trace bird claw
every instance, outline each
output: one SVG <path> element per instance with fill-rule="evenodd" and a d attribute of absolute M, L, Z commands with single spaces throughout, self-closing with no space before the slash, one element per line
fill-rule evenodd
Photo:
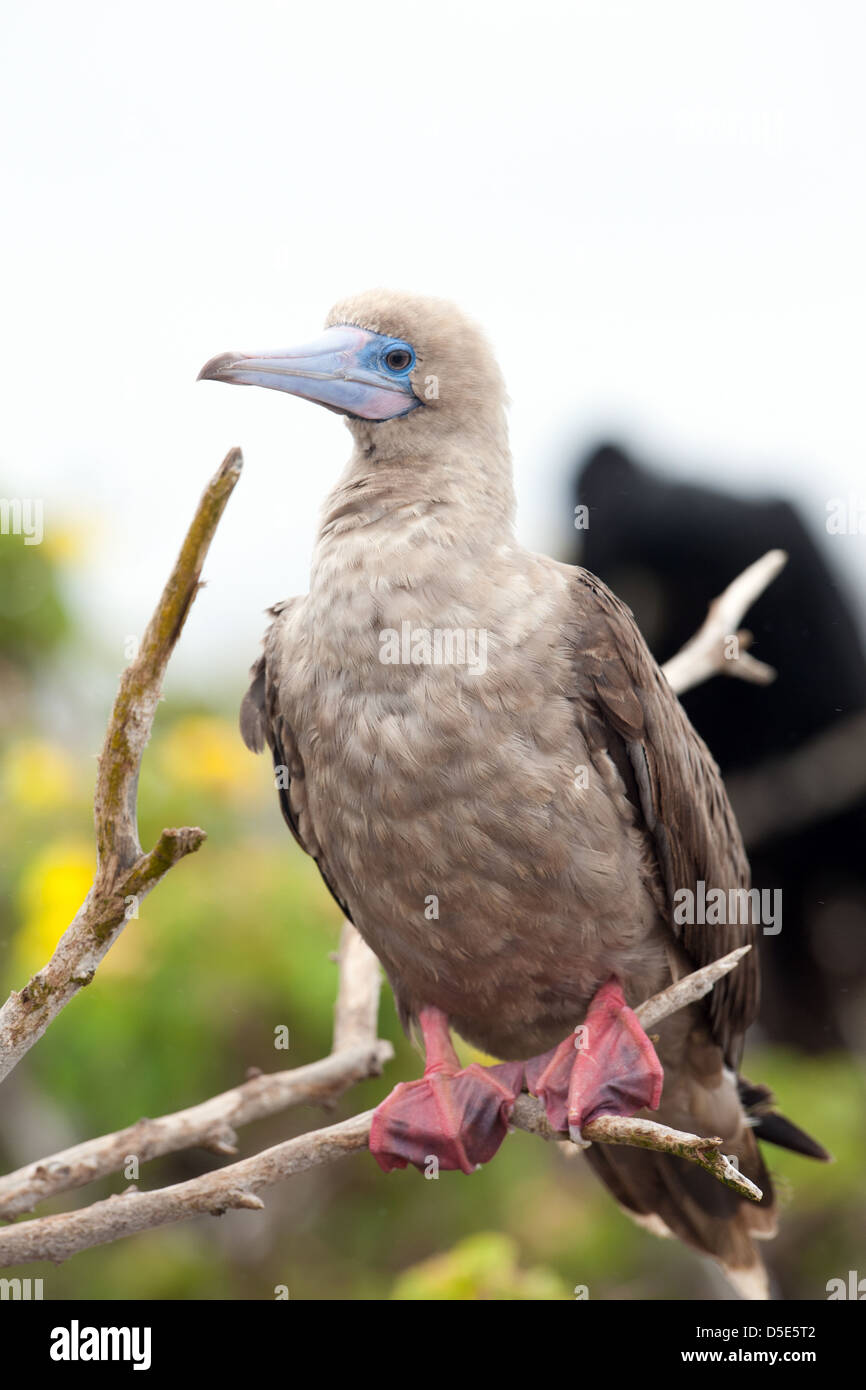
<path fill-rule="evenodd" d="M 523 1064 L 518 1062 L 486 1068 L 476 1063 L 451 1073 L 438 1069 L 411 1083 L 402 1083 L 375 1109 L 368 1143 L 375 1160 L 386 1173 L 411 1163 L 424 1172 L 434 1159 L 439 1169 L 471 1172 L 493 1157 L 507 1134 L 510 1112 L 523 1083 Z"/>
<path fill-rule="evenodd" d="M 642 1108 L 657 1109 L 661 1098 L 664 1073 L 654 1048 L 633 1011 L 626 1004 L 619 982 L 612 977 L 595 995 L 582 1028 L 551 1051 L 526 1063 L 526 1077 L 529 1090 L 543 1101 L 550 1125 L 558 1131 L 568 1131 L 574 1142 L 584 1145 L 582 1127 L 601 1115 L 631 1116 Z"/>

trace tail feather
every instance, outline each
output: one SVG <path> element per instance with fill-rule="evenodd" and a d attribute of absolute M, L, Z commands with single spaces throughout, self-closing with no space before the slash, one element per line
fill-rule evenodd
<path fill-rule="evenodd" d="M 740 1146 L 740 1170 L 760 1187 L 764 1195 L 759 1205 L 740 1197 L 703 1170 L 685 1160 L 660 1153 L 617 1146 L 591 1145 L 585 1152 L 585 1158 L 625 1212 L 645 1228 L 659 1235 L 672 1234 L 694 1249 L 715 1259 L 742 1298 L 768 1298 L 766 1272 L 753 1240 L 774 1236 L 776 1223 L 771 1181 L 752 1136 L 747 1131 Z"/>
<path fill-rule="evenodd" d="M 775 1103 L 773 1095 L 769 1088 L 740 1077 L 738 1081 L 739 1094 L 755 1134 L 761 1140 L 820 1161 L 833 1162 L 832 1155 L 818 1142 L 792 1122 L 772 1108 Z"/>
<path fill-rule="evenodd" d="M 741 1298 L 769 1298 L 767 1275 L 756 1243 L 776 1235 L 776 1208 L 772 1182 L 758 1143 L 759 1137 L 821 1160 L 830 1157 L 820 1145 L 775 1110 L 772 1091 L 736 1075 L 730 1070 L 698 1004 L 661 1022 L 656 1047 L 666 1075 L 659 1110 L 641 1113 L 679 1131 L 722 1138 L 724 1152 L 763 1194 L 759 1203 L 740 1195 L 694 1163 L 672 1155 L 633 1147 L 592 1144 L 585 1152 L 587 1161 L 627 1214 L 658 1234 L 670 1234 L 717 1262 Z"/>
<path fill-rule="evenodd" d="M 725 1153 L 736 1158 L 740 1171 L 762 1190 L 762 1200 L 756 1203 L 738 1195 L 695 1164 L 674 1156 L 625 1146 L 591 1145 L 586 1151 L 587 1161 L 627 1214 L 657 1234 L 671 1234 L 717 1262 L 740 1297 L 751 1299 L 769 1298 L 767 1275 L 755 1242 L 773 1237 L 777 1225 L 772 1181 L 758 1146 L 756 1119 L 740 1105 L 733 1073 L 726 1073 L 707 1089 L 696 1076 L 671 1077 L 667 1115 L 664 1096 L 656 1118 L 677 1128 L 700 1134 L 720 1133 L 725 1139 Z M 770 1118 L 768 1114 L 758 1117 L 758 1124 Z M 759 1098 L 766 1105 L 769 1093 Z"/>

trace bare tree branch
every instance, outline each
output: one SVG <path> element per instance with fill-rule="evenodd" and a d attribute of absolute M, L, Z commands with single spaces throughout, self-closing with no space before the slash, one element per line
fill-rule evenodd
<path fill-rule="evenodd" d="M 191 1181 L 144 1194 L 132 1189 L 79 1211 L 23 1222 L 0 1230 L 0 1267 L 38 1259 L 63 1260 L 82 1249 L 205 1213 L 220 1214 L 231 1207 L 261 1208 L 260 1191 L 287 1177 L 368 1147 L 372 1110 L 340 1123 L 299 1137 Z M 319 1063 L 295 1072 L 260 1078 L 200 1106 L 90 1142 L 13 1174 L 0 1183 L 1 1212 L 6 1216 L 27 1209 L 23 1206 L 117 1168 L 134 1152 L 141 1160 L 209 1140 L 214 1144 L 233 1142 L 232 1127 L 310 1097 L 309 1089 L 299 1096 L 297 1086 L 300 1074 L 302 1087 L 329 1085 L 335 1078 Z M 759 1201 L 761 1193 L 720 1154 L 722 1139 L 686 1134 L 641 1118 L 601 1117 L 584 1126 L 583 1137 L 589 1142 L 627 1144 L 680 1156 L 699 1165 L 742 1195 Z M 371 1016 L 370 1000 L 379 996 L 379 970 L 373 971 L 366 956 L 370 951 L 346 923 L 341 949 L 343 978 L 338 998 L 353 999 L 355 1015 Z M 740 949 L 678 982 L 643 1004 L 644 1018 L 654 1023 L 707 993 L 719 978 L 737 965 L 749 948 Z M 561 1140 L 564 1136 L 550 1127 L 541 1102 L 523 1094 L 515 1104 L 510 1124 L 544 1138 Z M 387 1056 L 388 1044 L 368 1042 L 352 1049 L 332 1054 L 327 1063 L 361 1061 L 362 1076 Z M 339 1071 L 342 1088 L 361 1078 Z M 344 1024 L 337 1013 L 336 1035 Z"/>
<path fill-rule="evenodd" d="M 769 684 L 775 679 L 776 673 L 773 668 L 751 656 L 747 650 L 753 640 L 750 632 L 737 629 L 748 609 L 776 577 L 787 562 L 787 554 L 781 550 L 772 550 L 756 561 L 731 582 L 726 590 L 710 604 L 704 624 L 690 641 L 662 667 L 669 684 L 679 695 L 717 674 L 731 675 L 757 684 Z"/>
<path fill-rule="evenodd" d="M 203 1147 L 224 1155 L 236 1152 L 236 1128 L 299 1104 L 328 1104 L 357 1082 L 380 1073 L 383 1065 L 394 1055 L 390 1043 L 375 1037 L 381 973 L 380 963 L 350 923 L 344 923 L 340 951 L 340 979 L 335 1013 L 334 1050 L 328 1058 L 301 1068 L 254 1077 L 242 1085 L 188 1109 L 155 1119 L 143 1119 L 121 1131 L 81 1143 L 0 1178 L 0 1219 L 9 1219 L 32 1209 L 43 1200 L 121 1170 L 132 1155 L 142 1162 L 190 1147 Z M 635 1012 L 646 1030 L 668 1015 L 702 997 L 752 949 L 746 945 L 678 981 L 640 1006 Z"/>
<path fill-rule="evenodd" d="M 635 1012 L 645 1032 L 667 1016 L 705 996 L 719 979 L 737 967 L 746 954 L 752 950 L 751 945 L 744 945 L 673 983 L 638 1007 Z"/>
<path fill-rule="evenodd" d="M 338 1124 L 282 1143 L 241 1161 L 186 1182 L 144 1193 L 131 1189 L 77 1211 L 18 1223 L 0 1230 L 0 1267 L 41 1260 L 61 1262 L 77 1252 L 147 1229 L 152 1229 L 203 1214 L 221 1215 L 230 1208 L 263 1209 L 259 1191 L 296 1174 L 366 1148 L 373 1111 L 367 1111 Z"/>
<path fill-rule="evenodd" d="M 378 959 L 351 923 L 347 920 L 343 926 L 337 958 L 339 969 L 339 981 L 334 1020 L 333 1054 L 345 1049 L 367 1046 L 376 1039 L 382 970 Z M 393 1052 L 389 1044 L 377 1044 L 389 1049 L 389 1057 Z"/>
<path fill-rule="evenodd" d="M 222 1156 L 236 1153 L 237 1128 L 301 1104 L 324 1105 L 333 1103 L 344 1091 L 362 1080 L 381 1074 L 382 1067 L 394 1054 L 390 1043 L 381 1039 L 364 1044 L 357 1044 L 307 1066 L 275 1073 L 255 1076 L 239 1086 L 193 1107 L 154 1119 L 142 1119 L 123 1130 L 81 1143 L 0 1178 L 0 1219 L 9 1219 L 28 1211 L 44 1200 L 124 1169 L 132 1156 L 141 1164 L 167 1154 L 199 1146 Z"/>
<path fill-rule="evenodd" d="M 136 795 L 140 761 L 151 731 L 166 668 L 200 584 L 201 571 L 211 540 L 242 468 L 241 450 L 231 449 L 204 492 L 171 575 L 145 633 L 138 655 L 123 672 L 99 761 L 94 808 L 98 859 L 94 883 L 74 920 L 66 930 L 50 960 L 19 993 L 14 991 L 0 1010 L 0 1081 L 10 1072 L 74 995 L 92 980 L 97 967 L 124 928 L 133 904 L 137 906 L 174 864 L 200 847 L 206 834 L 199 828 L 166 829 L 150 852 L 143 854 L 137 832 Z"/>
<path fill-rule="evenodd" d="M 339 956 L 340 974 L 335 1016 L 334 1049 L 330 1056 L 309 1065 L 276 1073 L 255 1075 L 239 1086 L 195 1106 L 154 1119 L 144 1118 L 120 1131 L 83 1142 L 0 1178 L 0 1219 L 10 1219 L 33 1209 L 39 1202 L 123 1169 L 132 1156 L 141 1164 L 167 1154 L 199 1146 L 224 1156 L 236 1153 L 236 1129 L 299 1104 L 332 1105 L 343 1092 L 364 1079 L 381 1074 L 384 1064 L 393 1057 L 393 1045 L 376 1037 L 382 967 L 351 924 L 346 921 L 342 931 Z"/>
<path fill-rule="evenodd" d="M 702 1167 L 722 1183 L 749 1200 L 761 1201 L 762 1191 L 748 1179 L 720 1152 L 723 1141 L 720 1137 L 703 1137 L 676 1130 L 644 1118 L 612 1116 L 602 1116 L 585 1124 L 582 1131 L 584 1140 L 594 1143 L 609 1143 L 644 1148 L 681 1157 Z M 551 1128 L 541 1102 L 526 1094 L 517 1097 L 510 1123 L 515 1127 L 548 1140 L 563 1141 L 563 1134 Z"/>
<path fill-rule="evenodd" d="M 279 1144 L 256 1155 L 189 1181 L 144 1194 L 133 1188 L 78 1211 L 18 1223 L 0 1231 L 0 1268 L 42 1260 L 61 1262 L 79 1251 L 139 1232 L 206 1214 L 219 1215 L 232 1208 L 262 1209 L 264 1205 L 258 1193 L 284 1179 L 368 1148 L 372 1109 L 339 1123 Z M 594 1142 L 625 1144 L 673 1154 L 697 1164 L 742 1195 L 759 1201 L 761 1193 L 720 1154 L 721 1139 L 689 1135 L 649 1121 L 603 1116 L 585 1126 L 584 1134 Z M 516 1100 L 511 1125 L 547 1139 L 559 1139 L 563 1136 L 551 1130 L 540 1102 L 524 1094 Z"/>
<path fill-rule="evenodd" d="M 368 1148 L 372 1109 L 339 1123 L 279 1144 L 256 1155 L 189 1181 L 144 1194 L 133 1188 L 78 1211 L 18 1223 L 0 1231 L 0 1268 L 42 1260 L 60 1262 L 85 1249 L 110 1242 L 132 1234 L 205 1214 L 220 1215 L 232 1208 L 262 1209 L 264 1205 L 258 1193 L 284 1179 Z M 625 1144 L 676 1155 L 701 1166 L 733 1190 L 753 1200 L 760 1200 L 761 1193 L 720 1152 L 722 1140 L 686 1134 L 646 1120 L 604 1116 L 585 1125 L 584 1135 L 593 1142 Z M 517 1098 L 511 1120 L 513 1126 L 547 1139 L 563 1138 L 550 1128 L 540 1101 L 523 1094 Z"/>

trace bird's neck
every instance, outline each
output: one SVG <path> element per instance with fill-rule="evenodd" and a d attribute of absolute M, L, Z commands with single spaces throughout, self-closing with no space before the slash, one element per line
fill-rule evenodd
<path fill-rule="evenodd" d="M 360 579 L 359 570 L 374 582 L 400 576 L 421 583 L 433 572 L 473 556 L 482 565 L 485 551 L 514 541 L 514 498 L 509 450 L 480 440 L 478 449 L 444 440 L 428 452 L 416 452 L 409 458 L 393 457 L 359 437 L 347 468 L 325 502 L 313 560 L 311 589 L 331 583 L 340 571 Z"/>

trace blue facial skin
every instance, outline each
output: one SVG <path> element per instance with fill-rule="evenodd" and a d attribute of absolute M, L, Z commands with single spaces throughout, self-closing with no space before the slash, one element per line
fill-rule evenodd
<path fill-rule="evenodd" d="M 317 340 L 291 350 L 258 354 L 223 354 L 210 360 L 199 374 L 201 378 L 277 389 L 312 400 L 349 417 L 381 422 L 404 416 L 423 403 L 413 392 L 410 376 L 417 357 L 410 343 L 349 325 L 337 325 L 327 329 Z"/>
<path fill-rule="evenodd" d="M 406 341 L 372 333 L 368 342 L 353 357 L 353 365 L 370 376 L 399 389 L 405 396 L 404 408 L 385 418 L 397 418 L 408 413 L 421 403 L 412 390 L 410 375 L 416 361 L 416 354 L 411 345 Z M 387 360 L 390 355 L 398 353 L 408 354 L 408 361 L 402 366 L 391 366 Z"/>
<path fill-rule="evenodd" d="M 369 342 L 358 357 L 359 364 L 372 370 L 378 369 L 396 380 L 407 378 L 416 361 L 416 355 L 410 343 L 401 340 L 373 334 Z M 387 361 L 388 355 L 394 352 L 402 352 L 408 354 L 409 361 L 402 368 L 391 366 Z"/>

